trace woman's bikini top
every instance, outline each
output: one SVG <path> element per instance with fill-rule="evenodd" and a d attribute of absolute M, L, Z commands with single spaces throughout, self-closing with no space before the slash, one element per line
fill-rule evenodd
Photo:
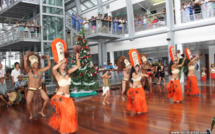
<path fill-rule="evenodd" d="M 71 78 L 67 79 L 69 80 L 65 79 L 61 79 L 58 83 L 58 85 L 62 87 L 65 86 L 72 84 L 71 83 Z"/>
<path fill-rule="evenodd" d="M 172 71 L 171 70 L 172 74 L 178 74 L 179 73 L 179 69 L 176 69 Z"/>
<path fill-rule="evenodd" d="M 194 66 L 191 66 L 187 69 L 192 70 L 196 69 L 195 68 Z"/>
<path fill-rule="evenodd" d="M 212 68 L 211 71 L 213 73 L 215 73 L 215 69 Z"/>
<path fill-rule="evenodd" d="M 207 74 L 204 72 L 202 72 L 202 76 L 205 76 Z"/>
<path fill-rule="evenodd" d="M 133 81 L 140 81 L 142 78 L 142 76 L 140 76 L 136 78 L 132 78 Z"/>

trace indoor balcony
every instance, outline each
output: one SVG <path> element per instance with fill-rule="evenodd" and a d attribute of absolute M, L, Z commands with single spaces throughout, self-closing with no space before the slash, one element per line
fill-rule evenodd
<path fill-rule="evenodd" d="M 40 8 L 39 7 L 40 0 L 1 0 L 0 3 L 0 16 L 2 17 L 15 18 L 20 19 L 22 18 L 27 14 L 32 11 L 36 8 Z"/>
<path fill-rule="evenodd" d="M 24 27 L 16 27 L 14 28 L 10 29 L 12 30 L 4 31 L 4 32 L 0 34 L 0 50 L 3 51 L 9 50 L 14 51 L 21 51 L 24 49 L 22 48 L 27 48 L 31 47 L 35 45 L 40 45 L 40 29 L 37 33 L 37 30 L 36 30 L 33 32 L 29 31 L 31 30 L 26 30 L 25 32 Z M 36 27 L 34 28 L 36 29 Z"/>
<path fill-rule="evenodd" d="M 125 36 L 123 35 L 127 33 L 126 23 L 125 25 L 124 23 L 120 29 L 118 26 L 120 24 L 116 24 L 119 22 L 107 21 L 105 22 L 107 25 L 104 24 L 104 20 L 98 20 L 98 19 L 91 23 L 89 19 L 88 22 L 89 20 L 87 34 L 86 38 L 95 40 L 102 39 L 106 39 L 111 40 L 123 38 Z M 73 23 L 71 17 L 69 14 L 66 14 L 66 28 L 72 31 L 76 34 L 78 35 L 78 34 L 80 30 L 80 26 L 79 28 L 80 22 L 76 20 Z"/>

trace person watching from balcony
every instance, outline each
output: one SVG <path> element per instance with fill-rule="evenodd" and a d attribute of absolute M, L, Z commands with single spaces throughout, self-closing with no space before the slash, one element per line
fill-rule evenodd
<path fill-rule="evenodd" d="M 34 36 L 35 32 L 35 26 L 34 22 L 30 22 L 30 26 L 31 38 L 34 38 L 35 34 Z"/>
<path fill-rule="evenodd" d="M 79 32 L 81 28 L 81 25 L 82 27 L 84 20 L 82 16 L 79 21 L 79 25 L 78 30 Z"/>
<path fill-rule="evenodd" d="M 215 2 L 215 0 L 206 0 L 207 4 L 207 18 L 215 16 L 214 15 L 213 2 Z"/>
<path fill-rule="evenodd" d="M 71 16 L 72 20 L 72 26 L 75 30 L 76 28 L 76 22 L 77 18 L 75 14 L 73 12 Z"/>
<path fill-rule="evenodd" d="M 19 27 L 19 23 L 20 22 L 16 21 L 16 27 Z"/>
<path fill-rule="evenodd" d="M 114 34 L 118 34 L 118 25 L 119 21 L 117 17 L 115 17 L 114 21 L 113 19 L 113 24 Z"/>
<path fill-rule="evenodd" d="M 22 20 L 20 26 L 19 24 L 21 37 L 24 37 L 24 31 L 25 31 L 23 22 Z"/>
<path fill-rule="evenodd" d="M 108 67 L 108 71 L 109 69 L 113 69 L 114 68 L 111 62 Z"/>
<path fill-rule="evenodd" d="M 189 10 L 190 6 L 190 4 L 189 6 L 187 2 L 185 2 L 184 9 L 184 21 L 186 22 L 190 22 L 190 8 Z"/>
<path fill-rule="evenodd" d="M 137 31 L 138 24 L 139 24 L 137 15 L 134 16 L 134 22 L 135 28 Z"/>
<path fill-rule="evenodd" d="M 139 16 L 138 19 L 138 29 L 141 30 L 142 30 L 143 25 L 143 21 L 141 16 Z"/>
<path fill-rule="evenodd" d="M 108 18 L 109 26 L 110 30 L 112 25 L 112 23 L 111 25 L 112 21 L 113 21 L 111 16 L 109 16 Z"/>
<path fill-rule="evenodd" d="M 102 14 L 98 14 L 98 17 L 96 18 L 97 22 L 96 25 L 99 33 L 101 31 L 102 23 L 103 17 L 102 19 Z"/>
<path fill-rule="evenodd" d="M 202 16 L 204 20 L 207 16 L 207 2 L 204 0 L 202 0 L 201 2 Z"/>
<path fill-rule="evenodd" d="M 158 14 L 158 18 L 157 16 L 158 22 L 158 28 L 160 26 L 164 26 L 165 24 L 164 17 L 160 15 L 162 14 Z"/>
<path fill-rule="evenodd" d="M 77 29 L 76 30 L 80 31 L 81 19 L 77 14 L 76 17 L 77 15 L 76 23 L 76 27 Z"/>
<path fill-rule="evenodd" d="M 148 15 L 146 13 L 143 19 L 143 26 L 144 30 L 147 29 L 148 21 Z"/>
<path fill-rule="evenodd" d="M 40 32 L 41 27 L 39 23 L 36 28 L 37 36 L 37 40 L 39 38 Z"/>
<path fill-rule="evenodd" d="M 184 4 L 182 4 L 181 7 L 181 15 L 182 23 L 186 22 L 185 19 L 185 13 L 183 12 L 185 12 L 184 8 Z"/>
<path fill-rule="evenodd" d="M 96 29 L 96 20 L 94 16 L 93 15 L 89 21 L 91 22 L 92 29 L 92 33 L 95 33 Z"/>
<path fill-rule="evenodd" d="M 194 16 L 193 11 L 194 13 L 193 9 L 193 5 L 191 1 L 189 3 L 190 6 L 189 7 L 190 15 L 189 13 L 190 17 L 190 21 L 194 21 Z"/>
<path fill-rule="evenodd" d="M 118 28 L 120 31 L 120 33 L 122 33 L 123 21 L 123 17 L 120 17 L 119 21 L 119 25 Z"/>
<path fill-rule="evenodd" d="M 127 29 L 128 31 L 127 26 L 127 19 L 125 17 L 123 23 L 124 25 L 124 27 L 125 31 L 124 29 L 125 33 L 127 33 Z"/>
<path fill-rule="evenodd" d="M 201 7 L 200 6 L 201 2 L 199 1 L 195 2 L 195 0 L 192 0 L 193 7 L 195 15 L 194 14 L 194 19 L 197 20 L 199 20 L 201 16 Z"/>
<path fill-rule="evenodd" d="M 12 70 L 11 75 L 11 79 L 12 85 L 16 84 L 14 83 L 18 81 L 18 75 L 22 74 L 20 72 L 20 68 L 18 67 L 20 67 L 18 62 L 15 63 L 15 68 Z"/>
<path fill-rule="evenodd" d="M 89 20 L 88 22 L 87 18 L 84 18 L 83 24 L 85 29 L 88 35 L 89 25 Z"/>
<path fill-rule="evenodd" d="M 29 27 L 26 21 L 24 27 L 25 34 L 25 38 L 28 38 L 28 32 L 29 28 L 27 27 Z"/>
<path fill-rule="evenodd" d="M 106 16 L 105 15 L 103 24 L 104 26 L 104 32 L 107 33 L 108 31 L 107 27 L 108 29 L 108 17 Z"/>

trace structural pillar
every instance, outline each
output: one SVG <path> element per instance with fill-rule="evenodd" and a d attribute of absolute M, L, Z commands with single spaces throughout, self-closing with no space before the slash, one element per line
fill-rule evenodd
<path fill-rule="evenodd" d="M 181 24 L 181 0 L 174 0 L 175 6 L 175 18 L 176 24 Z"/>
<path fill-rule="evenodd" d="M 76 6 L 77 11 L 78 15 L 82 15 L 80 14 L 82 13 L 80 0 L 75 0 Z"/>
<path fill-rule="evenodd" d="M 166 19 L 167 23 L 166 21 L 168 31 L 167 32 L 167 38 L 169 39 L 168 42 L 168 50 L 169 48 L 169 47 L 174 46 L 175 46 L 174 41 L 174 32 L 172 30 L 174 26 L 174 21 L 173 6 L 173 1 L 169 0 L 166 0 Z M 170 62 L 170 57 L 169 59 Z M 169 57 L 171 56 L 167 56 Z"/>
<path fill-rule="evenodd" d="M 181 44 L 177 44 L 177 50 L 180 50 L 181 53 L 183 53 L 183 45 Z M 184 83 L 184 73 L 182 71 L 180 81 L 182 83 Z M 181 56 L 180 58 L 182 58 Z"/>
<path fill-rule="evenodd" d="M 115 63 L 114 60 L 114 52 L 110 52 L 110 63 L 114 64 L 113 65 L 113 67 Z"/>
<path fill-rule="evenodd" d="M 132 0 L 126 0 L 126 6 L 127 14 L 128 30 L 129 38 L 133 39 L 131 38 L 133 37 L 135 33 L 134 24 L 134 16 L 133 9 Z"/>
<path fill-rule="evenodd" d="M 99 66 L 103 66 L 103 67 L 107 68 L 107 56 L 106 45 L 105 41 L 104 41 L 100 39 L 98 42 L 98 54 L 99 62 Z"/>
<path fill-rule="evenodd" d="M 98 12 L 103 15 L 104 15 L 104 10 L 102 4 L 102 0 L 97 0 Z"/>
<path fill-rule="evenodd" d="M 209 66 L 211 69 L 211 64 L 214 63 L 215 63 L 215 53 L 214 49 L 215 51 L 215 46 L 209 46 Z"/>

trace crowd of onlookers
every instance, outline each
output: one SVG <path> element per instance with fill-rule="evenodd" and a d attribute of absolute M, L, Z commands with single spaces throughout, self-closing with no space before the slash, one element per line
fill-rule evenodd
<path fill-rule="evenodd" d="M 207 18 L 212 17 L 214 16 L 215 6 L 215 0 L 191 0 L 193 1 L 188 1 L 184 3 L 182 3 L 181 8 L 182 23 L 190 22 L 191 21 L 203 19 Z"/>
<path fill-rule="evenodd" d="M 93 16 L 89 19 L 81 17 L 79 17 L 79 15 L 72 13 L 71 17 L 72 23 L 72 27 L 78 31 L 80 31 L 82 25 L 84 27 L 87 32 L 92 31 L 92 33 L 96 33 L 96 31 L 97 29 L 100 33 L 101 31 L 105 33 L 112 31 L 110 30 L 112 29 L 113 33 L 122 33 L 123 29 L 124 30 L 126 34 L 127 30 L 127 19 L 122 17 L 118 18 L 120 17 L 103 16 L 102 14 L 98 14 L 98 16 L 97 17 Z M 166 13 L 166 9 L 164 8 L 162 12 L 152 17 L 148 17 L 147 13 L 143 16 L 140 15 L 140 16 L 135 15 L 134 18 L 134 25 L 137 31 L 140 30 L 149 29 L 155 25 L 153 24 L 164 25 L 165 25 L 165 21 L 166 17 L 165 18 Z"/>
<path fill-rule="evenodd" d="M 30 23 L 26 22 L 24 23 L 22 20 L 20 24 L 17 20 L 15 27 L 18 28 L 19 32 L 20 31 L 21 36 L 25 37 L 26 38 L 39 38 L 41 27 L 39 24 L 37 25 L 36 26 L 34 22 L 28 22 Z"/>

